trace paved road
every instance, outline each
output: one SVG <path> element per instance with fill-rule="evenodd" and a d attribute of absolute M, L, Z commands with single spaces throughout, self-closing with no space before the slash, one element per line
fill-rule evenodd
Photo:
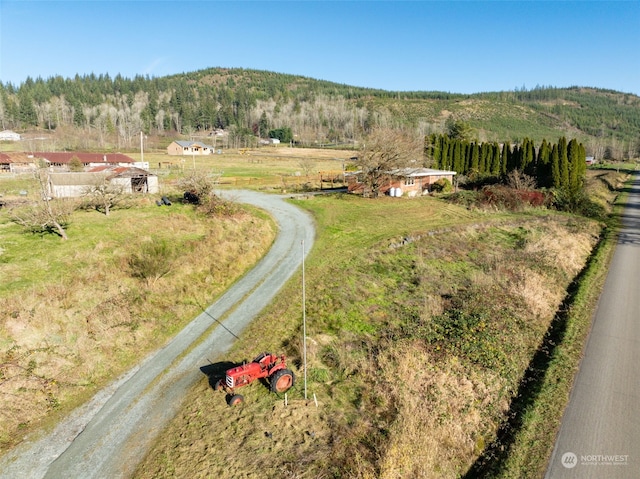
<path fill-rule="evenodd" d="M 636 175 L 629 200 L 624 212 L 623 227 L 599 303 L 583 358 L 548 468 L 546 479 L 578 478 L 583 479 L 635 479 L 640 477 L 640 177 Z"/>
<path fill-rule="evenodd" d="M 256 205 L 269 211 L 278 223 L 279 233 L 272 247 L 259 264 L 195 319 L 166 346 L 93 398 L 91 402 L 76 411 L 54 431 L 36 442 L 23 444 L 0 461 L 0 477 L 13 479 L 130 478 L 139 461 L 169 420 L 178 412 L 184 392 L 203 376 L 199 368 L 218 358 L 230 348 L 235 338 L 225 328 L 237 335 L 246 327 L 262 308 L 266 306 L 301 264 L 303 247 L 307 252 L 313 243 L 315 232 L 312 220 L 306 213 L 287 203 L 280 197 L 245 191 L 224 192 L 224 195 L 240 202 Z M 205 334 L 216 322 L 215 318 L 222 318 L 224 327 L 216 327 L 209 334 Z"/>

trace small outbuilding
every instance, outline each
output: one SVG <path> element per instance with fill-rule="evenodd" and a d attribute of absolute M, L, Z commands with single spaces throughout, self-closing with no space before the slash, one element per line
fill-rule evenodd
<path fill-rule="evenodd" d="M 67 198 L 84 196 L 89 188 L 106 183 L 120 187 L 124 193 L 155 194 L 159 192 L 158 180 L 157 176 L 143 169 L 132 167 L 99 167 L 87 172 L 68 172 L 50 173 L 48 183 L 49 195 L 54 198 Z"/>
<path fill-rule="evenodd" d="M 0 173 L 26 173 L 33 172 L 37 167 L 34 159 L 28 155 L 21 153 L 10 152 L 12 153 L 0 153 Z"/>

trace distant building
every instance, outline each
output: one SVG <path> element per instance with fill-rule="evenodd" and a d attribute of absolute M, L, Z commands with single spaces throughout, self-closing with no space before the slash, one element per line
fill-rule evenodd
<path fill-rule="evenodd" d="M 136 162 L 130 157 L 120 153 L 108 153 L 104 154 L 98 153 L 70 152 L 35 152 L 27 154 L 35 160 L 41 160 L 51 167 L 68 167 L 74 157 L 77 158 L 84 167 L 89 168 L 104 165 L 131 166 Z"/>
<path fill-rule="evenodd" d="M 208 155 L 212 154 L 213 148 L 200 142 L 192 141 L 173 141 L 167 148 L 167 153 L 172 156 L 181 155 Z"/>
<path fill-rule="evenodd" d="M 10 157 L 6 154 L 4 153 L 0 153 L 0 173 L 4 172 L 8 173 L 12 172 L 12 168 L 13 162 Z"/>
<path fill-rule="evenodd" d="M 1 132 L 0 133 L 0 141 L 20 141 L 21 139 L 21 135 L 10 130 L 5 130 Z"/>
<path fill-rule="evenodd" d="M 16 153 L 13 152 L 9 153 L 0 153 L 0 173 L 25 173 L 32 172 L 37 168 L 36 163 L 33 158 L 23 153 Z"/>
<path fill-rule="evenodd" d="M 54 198 L 82 197 L 88 189 L 94 186 L 106 183 L 120 186 L 125 193 L 156 194 L 159 190 L 157 176 L 145 170 L 133 167 L 104 166 L 95 168 L 86 172 L 59 172 L 49 174 L 49 195 Z"/>
<path fill-rule="evenodd" d="M 431 191 L 431 185 L 441 179 L 445 179 L 452 183 L 456 174 L 455 171 L 440 170 L 425 168 L 404 168 L 400 169 L 392 170 L 387 173 L 387 183 L 378 191 L 382 194 L 388 194 L 395 197 L 404 196 L 415 196 L 427 194 Z M 347 175 L 348 191 L 354 193 L 362 193 L 364 190 L 364 185 L 359 178 L 361 173 L 355 172 Z"/>
<path fill-rule="evenodd" d="M 40 166 L 47 166 L 53 171 L 67 171 L 74 158 L 78 159 L 84 169 L 94 168 L 100 166 L 110 166 L 148 168 L 148 163 L 135 162 L 131 157 L 120 153 L 109 153 L 105 154 L 97 153 L 71 152 L 8 152 L 4 153 L 0 153 L 0 172 L 19 173 L 32 171 Z"/>

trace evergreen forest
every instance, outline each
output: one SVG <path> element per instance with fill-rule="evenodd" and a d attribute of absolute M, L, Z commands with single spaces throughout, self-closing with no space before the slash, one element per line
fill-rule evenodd
<path fill-rule="evenodd" d="M 105 74 L 77 75 L 73 77 L 28 78 L 19 85 L 0 82 L 0 128 L 23 132 L 75 131 L 84 143 L 67 148 L 124 150 L 135 147 L 139 133 L 166 139 L 203 137 L 215 130 L 226 130 L 227 147 L 253 147 L 261 139 L 272 135 L 301 146 L 336 145 L 343 147 L 356 146 L 375 127 L 407 130 L 423 137 L 445 133 L 449 122 L 465 123 L 473 134 L 469 140 L 478 144 L 511 144 L 518 148 L 501 166 L 483 164 L 484 168 L 503 168 L 506 161 L 520 161 L 520 150 L 528 148 L 528 141 L 543 146 L 549 139 L 574 138 L 584 146 L 586 154 L 601 159 L 625 160 L 640 157 L 640 96 L 590 87 L 559 88 L 539 86 L 503 92 L 482 92 L 470 95 L 445 92 L 399 92 L 357 87 L 299 76 L 247 69 L 227 69 L 220 67 L 162 77 L 137 76 L 133 79 Z M 468 168 L 476 168 L 471 155 Z M 468 154 L 474 150 L 470 141 Z"/>

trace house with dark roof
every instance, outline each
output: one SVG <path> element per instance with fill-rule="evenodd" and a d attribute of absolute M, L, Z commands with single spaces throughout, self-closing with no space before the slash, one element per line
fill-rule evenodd
<path fill-rule="evenodd" d="M 173 141 L 167 148 L 167 153 L 172 156 L 179 155 L 211 155 L 214 148 L 203 143 L 195 141 Z"/>

